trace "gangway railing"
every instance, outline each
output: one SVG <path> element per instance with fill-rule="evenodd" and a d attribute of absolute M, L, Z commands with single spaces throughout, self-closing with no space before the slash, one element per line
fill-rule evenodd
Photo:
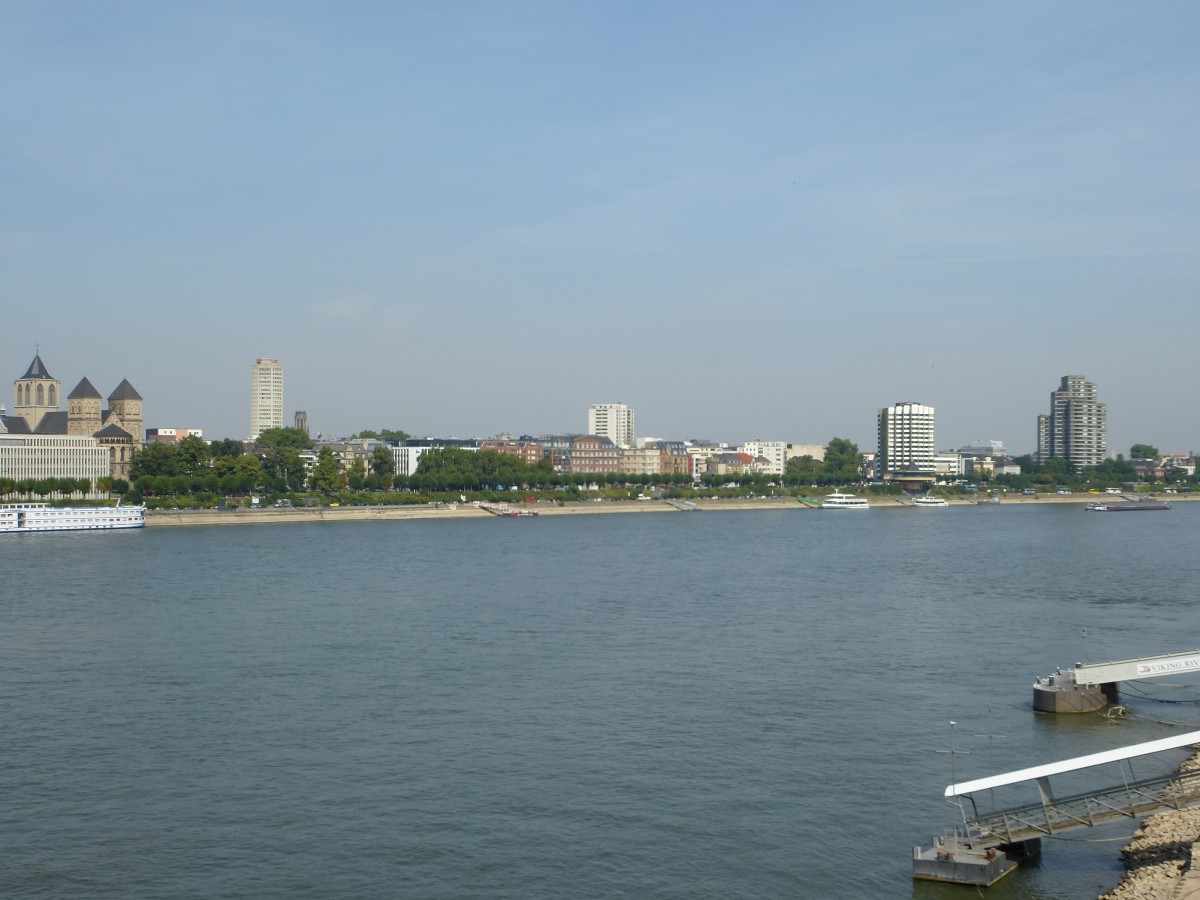
<path fill-rule="evenodd" d="M 935 838 L 932 847 L 914 846 L 913 878 L 976 885 L 990 885 L 1017 866 L 1019 859 L 1037 855 L 1042 837 L 1122 819 L 1140 817 L 1157 811 L 1200 805 L 1200 770 L 1187 766 L 1170 774 L 1138 779 L 1133 773 L 1133 760 L 1153 754 L 1200 746 L 1200 731 L 1193 732 L 949 785 L 945 790 L 946 798 L 959 806 L 963 819 L 952 835 Z M 1105 786 L 1056 798 L 1050 782 L 1053 777 L 1090 770 L 1115 763 L 1122 772 L 1120 785 Z M 980 814 L 976 797 L 996 789 L 1029 783 L 1035 784 L 1041 801 Z"/>
<path fill-rule="evenodd" d="M 1012 843 L 1083 827 L 1093 827 L 1123 818 L 1136 818 L 1169 808 L 1177 809 L 1200 803 L 1200 769 L 1143 779 L 1107 789 L 1087 792 L 987 813 L 966 819 L 967 830 L 983 845 Z"/>

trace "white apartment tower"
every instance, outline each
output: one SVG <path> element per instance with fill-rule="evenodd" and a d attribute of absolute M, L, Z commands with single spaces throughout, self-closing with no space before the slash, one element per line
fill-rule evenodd
<path fill-rule="evenodd" d="M 901 402 L 887 408 L 880 409 L 878 415 L 878 452 L 876 464 L 880 479 L 889 480 L 906 472 L 933 473 L 935 466 L 934 408 L 913 402 Z"/>
<path fill-rule="evenodd" d="M 748 441 L 740 447 L 738 451 L 756 458 L 763 457 L 768 461 L 760 471 L 764 474 L 782 476 L 785 472 L 787 457 L 787 443 L 780 441 Z"/>
<path fill-rule="evenodd" d="M 588 434 L 609 438 L 614 444 L 624 449 L 632 448 L 635 442 L 634 411 L 625 404 L 616 403 L 606 404 L 591 404 L 588 414 Z"/>
<path fill-rule="evenodd" d="M 1080 375 L 1062 376 L 1059 390 L 1051 393 L 1050 413 L 1038 416 L 1038 462 L 1043 464 L 1053 457 L 1066 458 L 1074 470 L 1101 464 L 1107 457 L 1106 405 L 1097 401 L 1097 386 Z"/>
<path fill-rule="evenodd" d="M 251 415 L 250 440 L 254 442 L 263 430 L 283 427 L 283 369 L 278 360 L 270 358 L 259 358 L 251 367 Z"/>

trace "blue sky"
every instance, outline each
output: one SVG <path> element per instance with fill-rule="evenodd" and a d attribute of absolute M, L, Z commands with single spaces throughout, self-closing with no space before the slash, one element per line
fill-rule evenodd
<path fill-rule="evenodd" d="M 936 406 L 939 448 L 998 438 L 1018 453 L 1034 450 L 1035 419 L 1064 374 L 1086 374 L 1109 405 L 1110 451 L 1145 441 L 1176 452 L 1200 448 L 1189 341 L 1199 277 L 1200 9 L 1191 4 L 1065 3 L 239 3 L 7 3 L 0 6 L 0 358 L 17 379 L 39 345 L 48 369 L 70 389 L 85 374 L 105 394 L 126 376 L 146 398 L 147 425 L 202 427 L 207 437 L 244 437 L 249 427 L 249 367 L 257 356 L 279 357 L 285 368 L 287 410 L 307 409 L 312 428 L 334 436 L 382 426 L 451 437 L 584 430 L 588 403 L 628 402 L 642 435 L 825 442 L 837 435 L 873 448 L 876 409 L 906 399 Z"/>

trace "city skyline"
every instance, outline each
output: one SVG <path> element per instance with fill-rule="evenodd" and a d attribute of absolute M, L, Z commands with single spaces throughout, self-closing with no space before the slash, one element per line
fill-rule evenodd
<path fill-rule="evenodd" d="M 1017 454 L 1037 450 L 1034 416 L 1045 411 L 1046 390 L 1066 372 L 1086 372 L 1105 397 L 1110 454 L 1142 441 L 1183 453 L 1200 446 L 1195 410 L 1186 400 L 1188 356 L 1171 335 L 1191 314 L 1200 268 L 1192 237 L 1200 225 L 1197 176 L 1200 9 L 1103 3 L 842 7 L 621 5 L 425 6 L 381 3 L 290 9 L 236 5 L 87 7 L 52 1 L 0 9 L 0 108 L 6 116 L 5 203 L 0 219 L 2 357 L 20 370 L 40 344 L 51 364 L 108 384 L 127 376 L 147 394 L 147 425 L 202 427 L 212 437 L 246 436 L 245 361 L 269 355 L 288 366 L 286 421 L 304 408 L 312 431 L 335 436 L 384 427 L 446 437 L 572 431 L 595 398 L 624 397 L 646 434 L 731 440 L 851 441 L 873 447 L 876 409 L 912 396 L 938 409 L 939 446 L 998 438 Z"/>
<path fill-rule="evenodd" d="M 652 437 L 665 440 L 715 440 L 732 446 L 763 441 L 781 441 L 788 444 L 818 443 L 823 445 L 836 436 L 854 441 L 865 454 L 881 449 L 880 435 L 883 416 L 906 407 L 918 409 L 933 421 L 933 406 L 900 400 L 891 407 L 875 409 L 873 434 L 864 440 L 858 440 L 845 431 L 822 436 L 785 434 L 767 435 L 757 432 L 753 435 L 715 435 L 696 430 L 678 434 L 668 434 L 651 430 L 631 431 L 633 439 Z M 271 396 L 270 411 L 272 427 L 279 427 L 293 421 L 293 416 L 300 416 L 307 425 L 307 411 L 297 409 L 291 414 L 282 405 L 282 360 L 259 357 L 251 366 L 251 390 L 247 404 L 254 422 L 254 396 L 260 370 L 266 369 L 271 376 L 264 388 Z M 415 432 L 399 427 L 415 437 L 474 439 L 486 440 L 501 435 L 527 435 L 535 437 L 559 434 L 583 434 L 576 427 L 530 429 L 524 430 L 500 429 L 490 433 L 475 432 L 451 433 Z M 980 442 L 999 442 L 1010 456 L 1040 455 L 1036 434 L 1032 449 L 1024 449 L 1022 445 L 996 436 L 985 438 L 978 437 L 946 441 L 935 439 L 932 450 L 949 451 Z M 628 404 L 593 403 L 588 406 L 589 425 L 601 408 L 606 414 L 619 413 L 627 428 L 632 428 L 636 410 Z M 1127 455 L 1132 443 L 1151 443 L 1165 453 L 1192 453 L 1193 447 L 1173 447 L 1151 439 L 1139 438 L 1113 450 L 1111 439 L 1108 443 L 1108 456 Z M 199 429 L 209 441 L 225 438 L 244 439 L 235 434 L 221 434 L 194 420 L 181 427 L 178 422 L 168 426 L 148 419 L 147 428 L 171 428 L 182 427 Z M 1051 395 L 1052 399 L 1065 390 L 1068 383 L 1085 385 L 1093 399 L 1097 385 L 1081 376 L 1063 376 L 1059 379 L 1062 387 Z M 394 423 L 359 426 L 341 433 L 320 432 L 326 440 L 344 439 L 359 431 L 394 427 Z M 1035 431 L 1039 430 L 1045 415 L 1040 413 L 1036 417 Z M 7 401 L 0 404 L 9 415 L 15 413 L 17 404 L 9 411 Z M 310 428 L 314 434 L 319 430 Z"/>

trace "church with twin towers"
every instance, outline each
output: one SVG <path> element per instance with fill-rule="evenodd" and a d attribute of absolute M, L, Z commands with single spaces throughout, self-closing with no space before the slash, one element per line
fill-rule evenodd
<path fill-rule="evenodd" d="M 143 398 L 126 378 L 105 399 L 86 376 L 63 398 L 61 381 L 51 376 L 38 351 L 24 374 L 14 381 L 14 401 L 12 415 L 0 408 L 0 435 L 12 438 L 14 452 L 18 439 L 23 452 L 10 459 L 10 468 L 28 468 L 32 477 L 43 477 L 51 472 L 44 463 L 48 459 L 62 460 L 78 454 L 99 459 L 107 457 L 106 476 L 127 479 L 132 456 L 143 444 Z"/>

